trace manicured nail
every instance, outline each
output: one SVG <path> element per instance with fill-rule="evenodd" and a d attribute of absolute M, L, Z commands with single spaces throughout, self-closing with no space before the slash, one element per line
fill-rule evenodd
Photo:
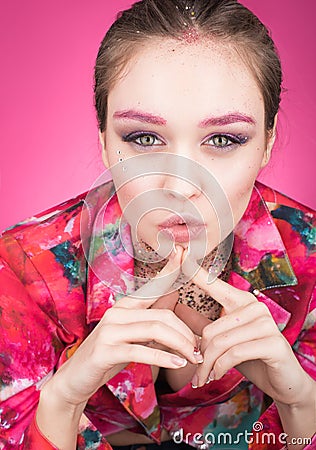
<path fill-rule="evenodd" d="M 210 382 L 215 380 L 215 374 L 214 369 L 212 369 L 206 381 L 206 384 L 209 384 Z"/>
<path fill-rule="evenodd" d="M 171 358 L 172 363 L 180 368 L 181 367 L 185 367 L 187 364 L 187 360 L 178 356 L 174 355 Z"/>
<path fill-rule="evenodd" d="M 191 385 L 193 389 L 198 388 L 198 386 L 199 380 L 197 375 L 195 374 L 194 374 L 191 381 Z"/>
<path fill-rule="evenodd" d="M 197 363 L 199 364 L 203 363 L 204 359 L 202 354 L 201 354 L 200 350 L 195 347 L 193 354 L 195 358 Z"/>

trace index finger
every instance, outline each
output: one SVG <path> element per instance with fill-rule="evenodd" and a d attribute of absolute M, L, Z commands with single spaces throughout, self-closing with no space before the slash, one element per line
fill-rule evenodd
<path fill-rule="evenodd" d="M 168 262 L 156 276 L 132 294 L 132 295 L 124 297 L 115 303 L 114 307 L 142 309 L 147 309 L 161 297 L 167 293 L 171 289 L 173 284 L 179 276 L 183 249 L 178 247 L 176 247 L 177 253 L 172 254 Z"/>
<path fill-rule="evenodd" d="M 237 288 L 218 278 L 211 282 L 213 283 L 208 283 L 209 274 L 202 266 L 197 272 L 193 278 L 192 281 L 202 289 L 224 307 L 226 313 L 230 313 L 236 309 L 249 304 L 257 301 L 256 297 L 248 291 L 244 291 Z"/>

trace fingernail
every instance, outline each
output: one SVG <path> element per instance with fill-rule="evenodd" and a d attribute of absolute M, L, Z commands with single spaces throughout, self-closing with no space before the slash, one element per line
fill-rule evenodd
<path fill-rule="evenodd" d="M 199 364 L 203 363 L 204 359 L 202 354 L 201 354 L 200 350 L 195 347 L 193 354 L 195 358 L 197 363 Z"/>
<path fill-rule="evenodd" d="M 191 381 L 191 385 L 193 389 L 198 388 L 198 382 L 199 384 L 198 376 L 195 374 L 194 374 Z"/>
<path fill-rule="evenodd" d="M 209 384 L 210 382 L 215 380 L 215 374 L 214 369 L 212 369 L 206 381 L 206 384 Z"/>
<path fill-rule="evenodd" d="M 187 364 L 187 360 L 178 356 L 174 355 L 171 358 L 171 362 L 175 365 L 179 367 L 185 367 Z"/>

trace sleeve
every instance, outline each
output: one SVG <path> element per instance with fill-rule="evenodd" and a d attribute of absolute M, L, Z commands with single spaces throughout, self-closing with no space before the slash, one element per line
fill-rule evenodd
<path fill-rule="evenodd" d="M 19 277 L 6 261 L 0 257 L 0 385 L 0 448 L 6 450 L 53 450 L 57 449 L 40 432 L 36 424 L 35 415 L 39 398 L 40 389 L 44 382 L 53 376 L 54 371 L 63 358 L 63 354 L 67 349 L 66 345 L 59 336 L 58 325 L 41 306 L 36 303 Z M 112 448 L 91 423 L 87 420 L 81 428 L 77 439 L 77 450 L 84 450 L 92 448 L 100 450 L 108 450 Z"/>
<path fill-rule="evenodd" d="M 307 443 L 303 450 L 311 450 L 316 449 L 316 432 L 311 438 L 301 442 L 297 442 L 289 443 L 288 447 L 284 446 L 285 442 L 285 438 L 281 423 L 276 406 L 274 403 L 260 416 L 258 423 L 260 423 L 260 432 L 254 433 L 253 442 L 248 448 L 252 450 L 283 450 L 288 448 L 297 443 Z M 311 297 L 309 311 L 304 322 L 301 332 L 292 347 L 295 354 L 304 370 L 316 381 L 316 287 L 315 285 Z M 270 432 L 274 442 L 267 444 L 267 437 Z"/>
<path fill-rule="evenodd" d="M 78 436 L 77 443 L 77 450 L 85 450 L 89 448 L 92 448 L 100 450 L 112 450 L 112 448 L 108 442 L 103 438 L 101 434 L 88 420 L 84 420 L 84 423 Z M 28 449 L 31 450 L 60 450 L 47 440 L 41 433 L 37 426 L 34 416 L 31 423 L 26 432 L 26 437 L 25 442 L 23 447 L 15 447 L 24 450 Z"/>

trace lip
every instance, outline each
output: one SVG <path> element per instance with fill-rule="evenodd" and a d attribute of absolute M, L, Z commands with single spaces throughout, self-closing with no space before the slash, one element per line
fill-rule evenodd
<path fill-rule="evenodd" d="M 189 214 L 182 214 L 181 216 L 177 215 L 174 215 L 166 219 L 165 221 L 158 225 L 159 230 L 170 237 L 171 237 L 177 242 L 187 242 L 191 240 L 196 238 L 205 228 L 205 223 L 197 219 L 193 216 Z"/>
<path fill-rule="evenodd" d="M 177 225 L 181 225 L 186 224 L 188 228 L 189 227 L 194 226 L 205 226 L 204 222 L 195 218 L 192 214 L 184 213 L 180 215 L 173 215 L 168 218 L 163 222 L 159 224 L 159 227 L 166 228 L 168 228 Z"/>

